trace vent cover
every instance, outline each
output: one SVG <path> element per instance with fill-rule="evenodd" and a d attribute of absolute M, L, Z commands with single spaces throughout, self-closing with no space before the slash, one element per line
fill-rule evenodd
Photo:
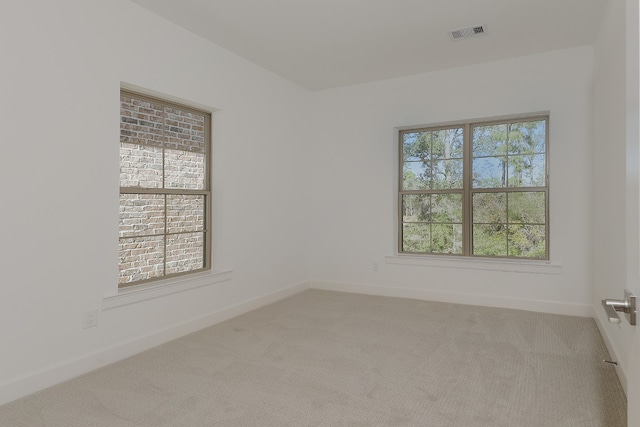
<path fill-rule="evenodd" d="M 471 38 L 481 36 L 487 35 L 486 26 L 472 26 L 474 27 L 469 27 L 461 29 L 453 30 L 449 31 L 448 33 L 451 40 L 459 40 Z"/>

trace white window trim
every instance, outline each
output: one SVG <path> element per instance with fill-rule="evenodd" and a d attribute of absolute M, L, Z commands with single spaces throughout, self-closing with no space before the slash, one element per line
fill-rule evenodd
<path fill-rule="evenodd" d="M 217 271 L 215 270 L 211 270 L 203 272 L 194 273 L 187 276 L 180 276 L 122 288 L 116 293 L 111 295 L 107 295 L 102 298 L 102 311 L 114 309 L 120 307 L 139 303 L 198 288 L 209 286 L 218 283 L 231 280 L 232 276 L 232 270 Z"/>
<path fill-rule="evenodd" d="M 498 271 L 516 273 L 543 274 L 550 275 L 561 275 L 563 270 L 562 265 L 552 263 L 548 261 L 528 261 L 520 259 L 515 260 L 501 259 L 500 260 L 483 258 L 459 257 L 449 257 L 441 255 L 405 255 L 400 254 L 385 256 L 385 263 L 390 264 L 426 267 L 479 270 Z"/>

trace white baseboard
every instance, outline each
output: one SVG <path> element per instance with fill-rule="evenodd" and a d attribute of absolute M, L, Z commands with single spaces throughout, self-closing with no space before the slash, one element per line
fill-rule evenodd
<path fill-rule="evenodd" d="M 592 307 L 592 316 L 594 319 L 612 360 L 615 361 L 620 361 L 621 359 L 618 353 L 615 348 L 612 344 L 611 340 L 607 332 L 607 328 L 604 327 L 604 320 L 600 317 L 599 313 L 601 310 L 604 314 L 603 310 L 597 308 L 599 307 Z M 627 376 L 625 371 L 625 367 L 619 363 L 615 366 L 615 370 L 617 374 L 625 394 L 627 396 Z"/>
<path fill-rule="evenodd" d="M 311 281 L 310 287 L 316 289 L 375 295 L 425 300 L 459 304 L 516 309 L 538 312 L 585 317 L 592 317 L 592 306 L 585 304 L 574 304 L 552 301 L 523 299 L 507 297 L 493 296 L 419 289 L 403 288 L 384 286 L 348 283 L 341 283 L 321 281 Z"/>
<path fill-rule="evenodd" d="M 30 394 L 131 356 L 188 334 L 238 316 L 296 294 L 309 288 L 309 284 L 305 282 L 221 309 L 207 315 L 192 319 L 176 325 L 106 348 L 88 354 L 11 380 L 0 385 L 0 405 L 4 404 Z"/>

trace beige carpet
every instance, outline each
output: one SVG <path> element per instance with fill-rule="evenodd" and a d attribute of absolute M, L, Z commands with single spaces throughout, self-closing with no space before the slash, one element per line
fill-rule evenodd
<path fill-rule="evenodd" d="M 608 355 L 593 319 L 527 312 L 310 290 L 256 311 L 190 335 L 73 380 L 0 407 L 0 426 L 390 426 L 621 427 L 626 425 L 626 402 L 613 368 L 601 363 Z"/>

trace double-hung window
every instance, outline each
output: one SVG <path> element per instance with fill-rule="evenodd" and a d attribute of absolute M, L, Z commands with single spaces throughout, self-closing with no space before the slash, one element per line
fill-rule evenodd
<path fill-rule="evenodd" d="M 548 129 L 548 115 L 533 116 L 478 122 L 465 122 L 443 126 L 401 130 L 399 134 L 400 155 L 399 204 L 399 253 L 428 254 L 549 260 L 549 242 Z"/>
<path fill-rule="evenodd" d="M 210 113 L 163 100 L 121 90 L 120 145 L 119 275 L 119 286 L 123 287 L 176 275 L 200 271 L 210 268 L 211 229 L 210 204 Z"/>

